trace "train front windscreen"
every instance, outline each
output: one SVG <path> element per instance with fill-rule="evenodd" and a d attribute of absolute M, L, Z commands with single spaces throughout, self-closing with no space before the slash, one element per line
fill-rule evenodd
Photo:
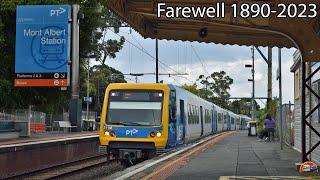
<path fill-rule="evenodd" d="M 110 125 L 138 126 L 160 126 L 161 124 L 163 96 L 163 91 L 146 91 L 134 90 L 126 91 L 118 90 L 116 91 L 111 91 L 109 95 L 109 104 L 107 114 L 107 124 Z"/>

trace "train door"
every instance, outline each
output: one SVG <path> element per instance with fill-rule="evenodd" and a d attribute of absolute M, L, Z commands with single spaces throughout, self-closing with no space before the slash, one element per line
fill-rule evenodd
<path fill-rule="evenodd" d="M 203 116 L 203 109 L 201 105 L 200 107 L 200 116 L 201 130 L 201 135 L 199 136 L 203 136 L 204 129 Z"/>
<path fill-rule="evenodd" d="M 228 126 L 227 128 L 227 116 L 224 112 L 223 115 L 223 130 L 227 130 Z"/>
<path fill-rule="evenodd" d="M 178 140 L 182 143 L 184 142 L 185 138 L 185 129 L 186 125 L 185 116 L 185 111 L 184 100 L 180 99 L 180 123 L 178 133 Z"/>
<path fill-rule="evenodd" d="M 229 114 L 229 113 L 227 113 L 227 130 L 231 130 L 231 119 L 230 121 L 231 117 Z"/>
<path fill-rule="evenodd" d="M 218 116 L 216 111 L 214 110 L 212 110 L 212 114 L 213 118 L 212 119 L 213 128 L 213 132 L 217 132 L 218 128 Z"/>
<path fill-rule="evenodd" d="M 177 123 L 178 125 L 177 118 L 177 111 L 176 96 L 176 92 L 175 90 L 171 90 L 170 92 L 169 109 L 169 114 L 168 135 L 168 147 L 174 147 L 176 146 L 177 138 Z"/>

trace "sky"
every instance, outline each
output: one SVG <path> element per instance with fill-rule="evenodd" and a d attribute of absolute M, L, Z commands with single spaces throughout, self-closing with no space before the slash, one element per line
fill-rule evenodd
<path fill-rule="evenodd" d="M 188 74 L 176 76 L 160 75 L 159 79 L 164 81 L 164 83 L 177 85 L 192 84 L 202 74 L 206 76 L 217 71 L 225 71 L 234 81 L 230 90 L 231 97 L 251 97 L 252 91 L 252 83 L 248 81 L 252 76 L 250 68 L 245 68 L 245 64 L 252 64 L 252 58 L 251 47 L 245 46 L 229 45 L 225 45 L 210 43 L 203 43 L 183 41 L 173 41 L 159 40 L 159 73 L 168 74 Z M 120 71 L 125 74 L 134 73 L 155 73 L 155 40 L 143 38 L 140 34 L 129 28 L 121 28 L 118 36 L 112 31 L 108 29 L 105 39 L 119 39 L 119 35 L 125 37 L 126 41 L 122 50 L 118 53 L 116 59 L 108 59 L 106 64 Z M 294 94 L 294 84 L 293 73 L 289 72 L 293 62 L 293 54 L 296 50 L 283 48 L 282 51 L 282 75 L 283 103 L 293 102 Z M 267 64 L 255 50 L 255 97 L 267 97 Z M 278 66 L 278 48 L 273 48 L 273 77 L 272 81 L 273 87 L 273 97 L 279 97 L 279 83 L 276 79 L 276 74 Z M 146 75 L 138 78 L 138 82 L 142 82 L 151 83 L 155 82 L 155 75 Z M 135 82 L 135 77 L 125 75 L 127 82 Z M 267 47 L 260 47 L 263 53 L 267 56 Z M 265 106 L 265 100 L 257 100 L 260 106 Z"/>

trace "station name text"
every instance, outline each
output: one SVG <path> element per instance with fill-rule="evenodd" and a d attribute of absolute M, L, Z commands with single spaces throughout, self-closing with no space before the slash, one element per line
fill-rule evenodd
<path fill-rule="evenodd" d="M 226 3 L 222 2 L 217 3 L 210 6 L 176 6 L 178 5 L 171 6 L 164 3 L 157 3 L 157 17 L 159 18 L 164 16 L 167 18 L 226 18 L 226 12 L 230 12 L 232 17 L 237 18 L 237 17 L 244 18 L 255 18 L 259 17 L 266 18 L 272 17 L 274 16 L 278 18 L 313 18 L 317 17 L 318 13 L 318 9 L 317 4 L 312 3 L 308 4 L 304 3 L 294 4 L 295 3 L 286 4 L 280 3 L 275 5 L 271 5 L 266 3 L 262 4 L 254 3 L 234 3 L 227 7 Z"/>
<path fill-rule="evenodd" d="M 66 37 L 67 33 L 65 29 L 63 30 L 61 30 L 48 28 L 46 29 L 35 30 L 33 29 L 24 29 L 23 31 L 23 35 L 26 37 L 30 37 L 39 36 L 40 38 L 40 43 L 43 45 L 59 45 L 66 44 L 66 39 L 63 37 Z"/>

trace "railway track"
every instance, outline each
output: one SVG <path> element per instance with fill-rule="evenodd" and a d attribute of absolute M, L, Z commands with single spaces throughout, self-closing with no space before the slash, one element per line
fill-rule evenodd
<path fill-rule="evenodd" d="M 99 177 L 99 175 L 104 176 L 108 174 L 111 174 L 124 168 L 118 161 L 112 160 L 108 161 L 104 154 L 100 156 L 97 156 L 84 159 L 52 167 L 32 172 L 27 173 L 20 175 L 8 178 L 9 179 L 35 179 L 39 180 L 40 179 L 63 179 L 69 177 L 77 177 L 77 179 L 83 179 Z M 90 171 L 95 171 L 95 173 L 90 173 Z"/>

